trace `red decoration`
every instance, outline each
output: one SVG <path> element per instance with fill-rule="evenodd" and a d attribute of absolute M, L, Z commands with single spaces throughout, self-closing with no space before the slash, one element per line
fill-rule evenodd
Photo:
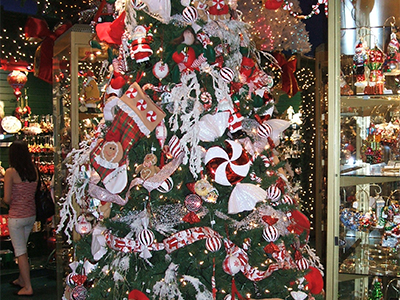
<path fill-rule="evenodd" d="M 149 299 L 144 293 L 140 291 L 135 289 L 136 290 L 133 290 L 129 293 L 128 298 L 130 300 L 149 300 Z"/>
<path fill-rule="evenodd" d="M 18 101 L 21 95 L 21 89 L 23 88 L 27 81 L 27 77 L 25 73 L 24 72 L 16 71 L 12 71 L 7 77 L 7 81 L 14 90 L 14 95 L 16 96 L 17 100 Z"/>
<path fill-rule="evenodd" d="M 304 276 L 308 283 L 305 287 L 307 290 L 313 294 L 319 294 L 322 292 L 323 288 L 323 278 L 320 272 L 317 268 L 313 267 L 309 267 L 310 272 L 306 275 Z"/>
<path fill-rule="evenodd" d="M 106 22 L 98 24 L 97 23 L 96 30 L 97 36 L 99 37 L 100 41 L 104 41 L 110 44 L 114 44 L 121 45 L 121 37 L 125 30 L 125 15 L 126 15 L 125 11 L 119 15 L 117 19 L 116 19 L 112 22 Z"/>
<path fill-rule="evenodd" d="M 272 253 L 280 251 L 279 247 L 275 244 L 272 242 L 271 242 L 266 246 L 264 247 L 264 251 L 268 254 L 272 254 Z"/>
<path fill-rule="evenodd" d="M 306 240 L 308 240 L 310 231 L 310 223 L 307 217 L 299 211 L 297 210 L 292 210 L 288 215 L 289 219 L 291 220 L 292 224 L 287 227 L 288 230 L 298 235 L 301 235 L 305 230 L 307 233 Z"/>
<path fill-rule="evenodd" d="M 52 67 L 53 51 L 54 41 L 65 32 L 73 25 L 68 23 L 62 25 L 56 28 L 53 33 L 49 28 L 45 20 L 40 19 L 32 17 L 29 17 L 25 26 L 25 37 L 31 39 L 38 39 L 43 40 L 40 46 L 37 48 L 35 56 L 35 76 L 49 83 L 52 83 L 52 73 L 53 69 Z"/>
<path fill-rule="evenodd" d="M 275 218 L 271 216 L 266 215 L 262 217 L 263 221 L 267 223 L 267 224 L 271 226 L 275 224 L 279 219 L 280 218 Z"/>
<path fill-rule="evenodd" d="M 265 0 L 264 3 L 264 7 L 267 9 L 271 10 L 275 10 L 281 7 L 283 2 L 283 0 Z"/>
<path fill-rule="evenodd" d="M 294 96 L 296 93 L 300 91 L 294 73 L 296 70 L 297 60 L 295 56 L 290 57 L 287 61 L 283 54 L 277 52 L 273 54 L 273 55 L 278 62 L 278 63 L 282 70 L 282 90 L 290 97 Z"/>

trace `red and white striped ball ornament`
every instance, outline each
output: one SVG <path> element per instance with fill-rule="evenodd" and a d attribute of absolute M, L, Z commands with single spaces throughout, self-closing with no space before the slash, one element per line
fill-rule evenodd
<path fill-rule="evenodd" d="M 280 189 L 276 186 L 274 185 L 272 185 L 268 187 L 266 191 L 267 193 L 267 199 L 268 199 L 273 203 L 278 202 L 280 198 L 282 193 Z"/>
<path fill-rule="evenodd" d="M 227 67 L 223 67 L 219 72 L 220 75 L 224 82 L 225 81 L 227 83 L 233 82 L 232 81 L 234 77 L 234 71 L 231 69 Z"/>
<path fill-rule="evenodd" d="M 173 181 L 171 177 L 169 177 L 156 189 L 160 192 L 163 193 L 167 193 L 172 190 L 173 186 Z"/>
<path fill-rule="evenodd" d="M 169 150 L 171 154 L 174 158 L 177 158 L 183 151 L 181 147 L 179 138 L 175 135 L 170 139 L 169 144 Z"/>
<path fill-rule="evenodd" d="M 154 233 L 150 230 L 146 228 L 139 233 L 138 238 L 139 241 L 141 245 L 146 246 L 150 246 L 154 241 L 155 237 Z"/>
<path fill-rule="evenodd" d="M 268 242 L 275 242 L 279 237 L 279 233 L 275 226 L 266 226 L 263 231 L 262 237 Z"/>
<path fill-rule="evenodd" d="M 242 267 L 243 267 L 241 262 L 239 258 L 237 256 L 231 255 L 227 255 L 223 262 L 223 270 L 228 274 L 233 276 L 234 275 L 241 271 Z"/>
<path fill-rule="evenodd" d="M 303 257 L 301 258 L 295 262 L 298 269 L 301 270 L 305 270 L 309 269 L 309 263 L 307 259 Z"/>
<path fill-rule="evenodd" d="M 211 252 L 215 252 L 219 250 L 221 248 L 222 244 L 222 242 L 220 238 L 216 237 L 210 237 L 206 239 L 206 243 L 205 246 L 207 250 Z"/>
<path fill-rule="evenodd" d="M 294 205 L 295 203 L 295 202 L 291 196 L 289 195 L 284 195 L 281 200 L 282 204 L 290 205 Z"/>
<path fill-rule="evenodd" d="M 262 138 L 268 138 L 272 133 L 272 126 L 265 122 L 264 122 L 258 126 L 257 131 L 258 136 Z"/>
<path fill-rule="evenodd" d="M 196 21 L 198 17 L 198 13 L 196 8 L 192 6 L 188 6 L 182 11 L 183 20 L 188 23 L 192 23 Z"/>
<path fill-rule="evenodd" d="M 239 182 L 245 178 L 249 171 L 251 163 L 247 154 L 242 145 L 234 141 L 225 140 L 226 149 L 216 146 L 209 148 L 205 156 L 204 160 L 207 170 L 213 180 L 219 184 L 226 186 L 230 186 Z"/>

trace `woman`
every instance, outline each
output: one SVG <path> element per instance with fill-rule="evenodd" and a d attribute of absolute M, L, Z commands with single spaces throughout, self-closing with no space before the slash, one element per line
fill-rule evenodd
<path fill-rule="evenodd" d="M 19 140 L 15 140 L 9 148 L 9 167 L 6 171 L 4 177 L 4 202 L 10 206 L 9 211 L 9 233 L 17 260 L 20 273 L 18 278 L 10 283 L 13 285 L 22 288 L 14 294 L 29 296 L 33 295 L 33 291 L 30 278 L 30 269 L 27 251 L 27 244 L 29 236 L 36 218 L 35 195 L 38 182 L 38 171 L 34 164 L 26 142 Z"/>

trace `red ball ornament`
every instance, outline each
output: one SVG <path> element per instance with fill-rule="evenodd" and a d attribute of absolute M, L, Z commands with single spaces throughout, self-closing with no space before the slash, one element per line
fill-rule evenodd
<path fill-rule="evenodd" d="M 264 6 L 265 8 L 271 10 L 275 10 L 282 6 L 283 0 L 264 0 Z"/>
<path fill-rule="evenodd" d="M 308 274 L 303 277 L 307 280 L 307 284 L 305 287 L 306 291 L 307 290 L 313 294 L 319 294 L 322 292 L 323 288 L 323 278 L 320 272 L 317 268 L 313 267 L 309 267 L 310 272 Z"/>
<path fill-rule="evenodd" d="M 14 90 L 14 94 L 16 97 L 18 102 L 18 100 L 22 93 L 21 94 L 21 89 L 23 88 L 27 81 L 27 76 L 24 72 L 18 71 L 12 71 L 7 77 L 7 81 L 9 84 Z"/>
<path fill-rule="evenodd" d="M 228 274 L 233 276 L 234 275 L 238 273 L 242 268 L 242 264 L 240 260 L 237 256 L 234 256 L 228 255 L 223 262 L 223 270 Z"/>
<path fill-rule="evenodd" d="M 215 252 L 219 250 L 221 248 L 222 244 L 221 239 L 216 237 L 211 237 L 206 239 L 206 245 L 205 245 L 207 250 L 211 252 Z"/>

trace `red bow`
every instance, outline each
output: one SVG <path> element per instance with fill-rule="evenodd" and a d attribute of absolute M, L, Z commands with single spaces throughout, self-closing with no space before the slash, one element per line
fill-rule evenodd
<path fill-rule="evenodd" d="M 33 39 L 38 39 L 43 40 L 41 44 L 37 49 L 35 55 L 35 76 L 51 84 L 52 82 L 52 65 L 53 51 L 54 41 L 72 26 L 72 24 L 68 23 L 62 25 L 56 28 L 54 32 L 53 32 L 48 28 L 48 24 L 45 20 L 32 17 L 29 17 L 25 25 L 25 34 L 26 38 Z"/>
<path fill-rule="evenodd" d="M 290 57 L 288 61 L 283 54 L 277 52 L 273 54 L 278 63 L 282 70 L 282 89 L 289 97 L 289 98 L 295 95 L 300 90 L 297 83 L 294 73 L 296 70 L 297 60 L 295 56 Z"/>

